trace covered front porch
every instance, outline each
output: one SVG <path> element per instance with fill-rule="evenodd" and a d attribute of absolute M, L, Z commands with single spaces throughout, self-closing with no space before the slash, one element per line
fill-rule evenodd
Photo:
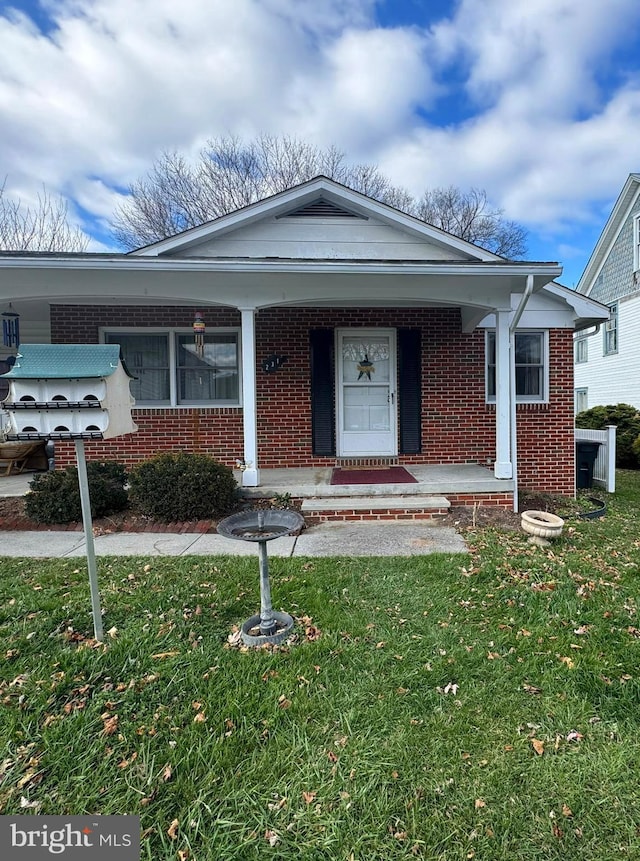
<path fill-rule="evenodd" d="M 405 468 L 416 479 L 415 483 L 380 483 L 331 485 L 333 467 L 262 469 L 260 487 L 242 487 L 240 492 L 245 500 L 259 504 L 260 500 L 274 500 L 298 505 L 309 522 L 402 519 L 430 519 L 447 513 L 452 506 L 489 505 L 513 508 L 515 484 L 514 479 L 497 479 L 492 468 L 470 464 L 423 465 L 409 464 Z M 240 485 L 241 475 L 236 473 Z"/>

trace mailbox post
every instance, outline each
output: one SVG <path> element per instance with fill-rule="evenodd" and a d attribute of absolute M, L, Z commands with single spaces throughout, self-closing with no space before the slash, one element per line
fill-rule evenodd
<path fill-rule="evenodd" d="M 19 347 L 14 366 L 4 377 L 9 380 L 9 392 L 3 406 L 9 416 L 7 439 L 20 441 L 49 440 L 73 440 L 75 445 L 91 595 L 95 640 L 103 641 L 102 617 L 98 584 L 84 441 L 88 439 L 107 439 L 137 431 L 130 412 L 134 402 L 128 385 L 132 377 L 121 359 L 119 345 L 76 345 L 26 344 Z"/>

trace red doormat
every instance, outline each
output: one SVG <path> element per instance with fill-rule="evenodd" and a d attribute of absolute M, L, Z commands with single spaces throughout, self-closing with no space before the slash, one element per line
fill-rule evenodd
<path fill-rule="evenodd" d="M 397 466 L 386 468 L 352 469 L 337 468 L 333 468 L 330 484 L 335 485 L 364 484 L 385 484 L 408 483 L 417 483 L 417 479 L 408 472 L 404 467 Z"/>

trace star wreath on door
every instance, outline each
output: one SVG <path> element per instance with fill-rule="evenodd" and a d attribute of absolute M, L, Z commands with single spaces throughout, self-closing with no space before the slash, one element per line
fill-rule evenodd
<path fill-rule="evenodd" d="M 358 381 L 365 375 L 370 382 L 371 380 L 371 374 L 375 372 L 375 368 L 373 362 L 370 361 L 366 353 L 364 357 L 357 365 L 357 369 L 359 372 Z"/>

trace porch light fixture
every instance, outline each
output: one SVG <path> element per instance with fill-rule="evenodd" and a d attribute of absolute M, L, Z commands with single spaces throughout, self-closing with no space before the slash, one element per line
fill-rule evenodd
<path fill-rule="evenodd" d="M 20 342 L 19 327 L 19 314 L 13 311 L 10 303 L 9 310 L 2 313 L 3 343 L 4 347 L 18 347 Z"/>
<path fill-rule="evenodd" d="M 193 326 L 196 353 L 201 359 L 204 354 L 204 337 L 206 330 L 206 326 L 204 321 L 202 312 L 196 310 Z"/>

